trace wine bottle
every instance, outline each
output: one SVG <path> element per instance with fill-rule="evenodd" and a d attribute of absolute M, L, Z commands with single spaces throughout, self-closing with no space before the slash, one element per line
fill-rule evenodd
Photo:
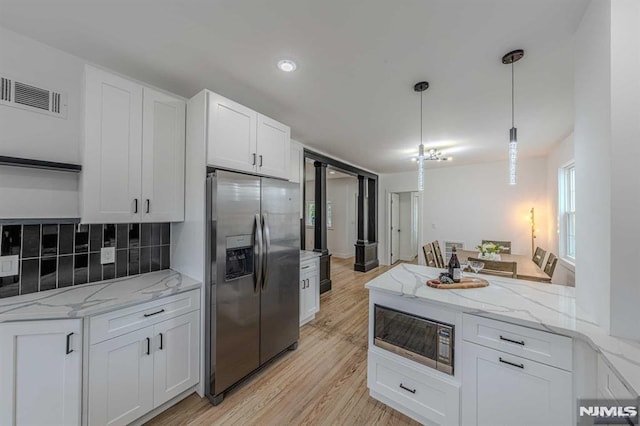
<path fill-rule="evenodd" d="M 461 280 L 461 272 L 460 265 L 459 261 L 457 257 L 457 249 L 455 245 L 453 245 L 452 250 L 452 254 L 449 261 L 448 266 L 448 271 L 452 278 L 455 283 L 459 283 Z"/>

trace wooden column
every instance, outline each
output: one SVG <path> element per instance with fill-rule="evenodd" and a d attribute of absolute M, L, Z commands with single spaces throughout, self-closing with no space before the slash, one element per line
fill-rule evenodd
<path fill-rule="evenodd" d="M 327 164 L 317 161 L 314 162 L 315 172 L 315 209 L 314 238 L 314 251 L 322 254 L 319 260 L 320 266 L 320 294 L 331 290 L 331 270 L 330 255 L 328 251 L 327 242 L 327 210 L 326 187 L 326 176 Z"/>

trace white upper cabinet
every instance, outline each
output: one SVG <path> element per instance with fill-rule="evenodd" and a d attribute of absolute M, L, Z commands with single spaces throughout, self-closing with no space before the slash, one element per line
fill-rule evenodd
<path fill-rule="evenodd" d="M 289 127 L 258 113 L 257 141 L 258 165 L 258 173 L 261 174 L 285 179 L 289 179 L 290 161 L 290 129 Z"/>
<path fill-rule="evenodd" d="M 131 222 L 140 220 L 142 133 L 142 110 L 143 88 L 138 84 L 87 65 L 85 77 L 85 137 L 82 182 L 81 216 L 83 222 L 103 223 L 108 222 Z"/>
<path fill-rule="evenodd" d="M 209 123 L 208 146 L 208 164 L 229 169 L 250 172 L 255 172 L 257 163 L 257 118 L 258 114 L 254 111 L 239 104 L 209 91 Z"/>
<path fill-rule="evenodd" d="M 85 129 L 81 199 L 81 219 L 83 223 L 120 223 L 135 222 L 184 221 L 184 161 L 185 139 L 185 103 L 181 100 L 145 87 L 137 83 L 90 66 L 85 67 Z"/>
<path fill-rule="evenodd" d="M 290 141 L 290 162 L 289 171 L 290 169 L 289 178 L 289 182 L 301 183 L 303 179 L 302 178 L 303 173 L 302 168 L 304 160 L 303 157 L 303 149 L 302 145 L 295 141 Z"/>
<path fill-rule="evenodd" d="M 208 92 L 208 129 L 207 140 L 208 150 L 207 159 L 210 166 L 285 179 L 289 179 L 290 149 L 290 128 L 285 125 L 256 112 L 246 107 L 212 92 Z"/>
<path fill-rule="evenodd" d="M 185 134 L 185 102 L 152 89 L 144 88 L 143 105 L 142 173 L 142 209 L 143 221 L 154 222 L 182 221 L 184 217 L 184 176 Z"/>

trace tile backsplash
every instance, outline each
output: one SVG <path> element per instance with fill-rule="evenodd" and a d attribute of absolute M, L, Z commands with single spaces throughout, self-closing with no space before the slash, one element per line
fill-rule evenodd
<path fill-rule="evenodd" d="M 0 226 L 0 256 L 19 255 L 20 261 L 18 276 L 0 277 L 0 298 L 71 286 L 165 269 L 170 268 L 170 223 L 134 223 L 130 224 L 97 224 L 85 225 L 63 224 L 13 224 Z M 104 247 L 115 247 L 115 263 L 101 265 L 100 260 L 100 250 Z"/>

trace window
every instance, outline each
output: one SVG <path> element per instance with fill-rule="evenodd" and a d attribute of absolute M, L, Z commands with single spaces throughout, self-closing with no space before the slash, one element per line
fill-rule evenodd
<path fill-rule="evenodd" d="M 571 261 L 575 261 L 575 192 L 575 164 L 571 163 L 560 170 L 559 206 L 560 208 L 560 246 L 561 256 Z"/>
<path fill-rule="evenodd" d="M 315 225 L 316 210 L 315 209 L 315 201 L 306 201 L 306 214 L 305 216 L 306 226 L 311 227 Z M 332 229 L 332 204 L 329 200 L 327 203 L 327 227 Z"/>

